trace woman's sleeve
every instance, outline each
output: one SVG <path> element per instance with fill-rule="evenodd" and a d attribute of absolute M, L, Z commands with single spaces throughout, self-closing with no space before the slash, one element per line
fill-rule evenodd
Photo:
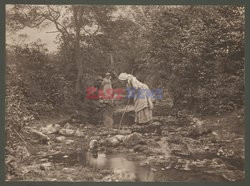
<path fill-rule="evenodd" d="M 129 78 L 127 84 L 128 87 L 132 88 L 133 86 L 132 81 L 133 80 Z"/>
<path fill-rule="evenodd" d="M 101 88 L 103 88 L 105 84 L 105 80 L 103 80 L 101 84 Z"/>

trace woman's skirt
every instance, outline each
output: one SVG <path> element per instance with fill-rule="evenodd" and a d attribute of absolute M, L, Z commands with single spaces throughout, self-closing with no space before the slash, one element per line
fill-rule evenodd
<path fill-rule="evenodd" d="M 147 107 L 135 113 L 135 123 L 141 124 L 146 123 L 152 120 L 152 109 L 150 109 Z"/>

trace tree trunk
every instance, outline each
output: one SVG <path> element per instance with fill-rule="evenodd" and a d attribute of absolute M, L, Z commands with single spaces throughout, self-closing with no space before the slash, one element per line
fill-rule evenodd
<path fill-rule="evenodd" d="M 75 27 L 75 45 L 74 49 L 75 51 L 75 59 L 77 67 L 77 75 L 75 88 L 75 92 L 78 98 L 81 96 L 81 91 L 83 91 L 81 85 L 82 87 L 83 69 L 83 65 L 81 60 L 80 47 L 80 31 L 82 23 L 82 11 L 81 7 L 77 6 L 73 6 L 74 25 Z"/>

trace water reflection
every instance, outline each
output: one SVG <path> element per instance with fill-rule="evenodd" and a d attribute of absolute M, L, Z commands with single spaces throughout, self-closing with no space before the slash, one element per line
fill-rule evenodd
<path fill-rule="evenodd" d="M 97 155 L 97 157 L 90 153 L 87 157 L 87 165 L 88 165 L 96 169 L 109 169 L 114 170 L 114 173 L 119 176 L 137 181 L 153 181 L 153 173 L 150 169 L 149 167 L 143 167 L 139 165 L 140 161 L 131 161 L 127 160 L 125 155 L 121 154 L 111 155 L 107 155 L 102 153 Z"/>
<path fill-rule="evenodd" d="M 217 181 L 225 181 L 225 179 L 220 175 L 213 174 L 200 171 L 186 169 L 184 170 L 180 170 L 174 167 L 169 169 L 162 170 L 162 167 L 152 167 L 153 169 L 147 166 L 140 166 L 141 161 L 132 161 L 128 160 L 125 154 L 115 154 L 107 155 L 103 153 L 93 153 L 89 152 L 85 153 L 74 153 L 67 155 L 61 153 L 50 156 L 43 157 L 48 159 L 48 160 L 54 163 L 64 164 L 67 167 L 73 166 L 77 164 L 81 164 L 83 166 L 88 166 L 98 170 L 104 170 L 106 169 L 115 171 L 113 176 L 118 180 L 123 181 L 145 181 L 143 182 L 152 181 L 157 181 L 161 182 L 170 181 L 212 181 L 210 180 Z"/>

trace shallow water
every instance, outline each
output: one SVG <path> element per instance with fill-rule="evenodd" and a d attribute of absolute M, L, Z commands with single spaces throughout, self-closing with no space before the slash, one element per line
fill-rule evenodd
<path fill-rule="evenodd" d="M 115 154 L 107 155 L 103 153 L 99 153 L 97 157 L 95 154 L 89 153 L 84 155 L 80 153 L 73 153 L 68 155 L 62 154 L 56 154 L 47 158 L 51 161 L 55 163 L 59 163 L 65 165 L 65 167 L 69 167 L 78 164 L 91 167 L 97 170 L 111 170 L 113 171 L 121 177 L 129 178 L 133 181 L 142 181 L 146 182 L 151 181 L 212 181 L 210 180 L 217 181 L 226 181 L 222 177 L 212 174 L 205 173 L 188 170 L 180 170 L 173 168 L 166 170 L 162 170 L 161 167 L 157 167 L 141 166 L 140 163 L 141 161 L 128 160 L 126 154 Z"/>
<path fill-rule="evenodd" d="M 97 169 L 107 169 L 114 170 L 120 174 L 127 177 L 133 178 L 138 181 L 153 181 L 153 174 L 149 167 L 143 167 L 139 165 L 140 161 L 133 161 L 127 160 L 126 156 L 122 154 L 111 155 L 107 155 L 102 153 L 100 154 L 99 154 L 97 158 L 92 157 L 94 156 L 89 155 L 87 158 L 87 165 Z"/>

